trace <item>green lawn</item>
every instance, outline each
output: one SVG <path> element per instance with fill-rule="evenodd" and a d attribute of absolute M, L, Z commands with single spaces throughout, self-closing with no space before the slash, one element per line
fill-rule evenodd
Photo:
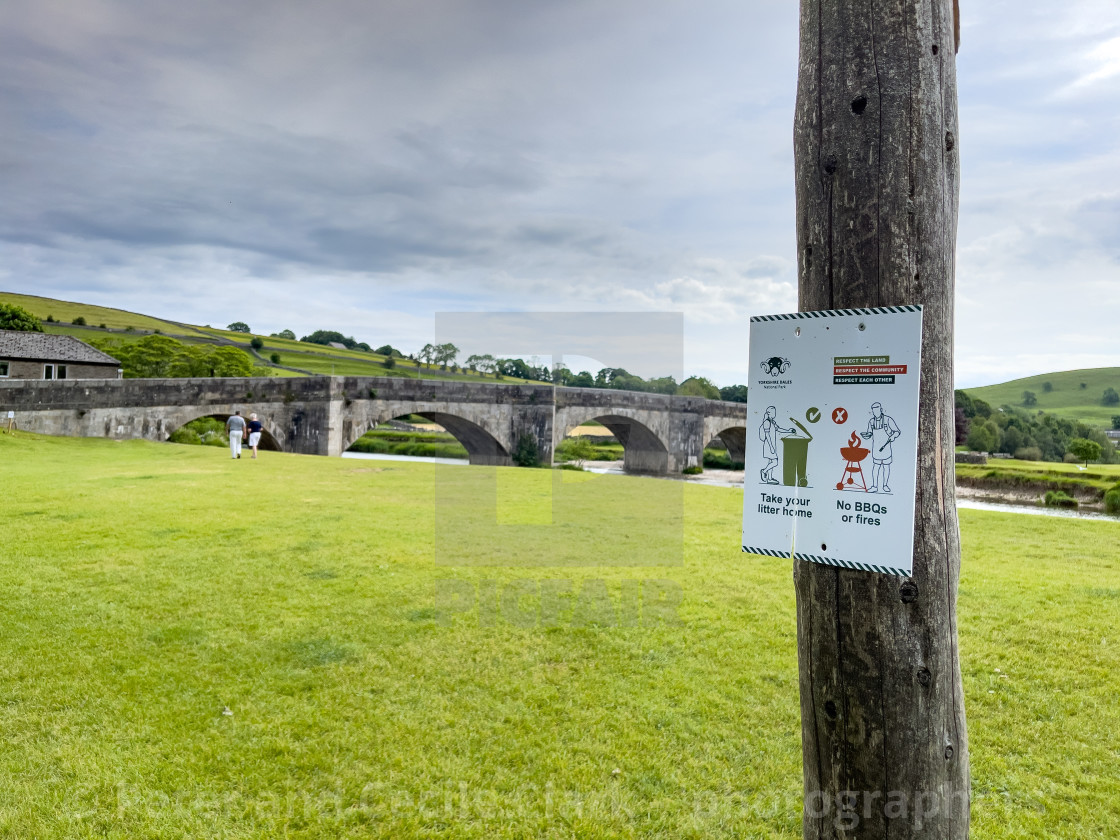
<path fill-rule="evenodd" d="M 794 603 L 788 562 L 740 554 L 741 492 L 666 481 L 553 471 L 431 466 L 275 454 L 237 463 L 217 448 L 0 435 L 5 484 L 0 613 L 0 837 L 165 837 L 800 838 L 801 765 Z M 1115 838 L 1120 819 L 1120 565 L 1117 524 L 965 511 L 960 623 L 972 756 L 974 838 Z M 657 566 L 541 566 L 536 562 L 553 541 L 572 547 L 571 562 L 628 554 Z M 660 531 L 647 522 L 677 505 L 684 522 Z M 470 566 L 490 556 L 510 566 Z"/>
<path fill-rule="evenodd" d="M 1004 404 L 1030 411 L 1040 410 L 1102 428 L 1111 428 L 1111 416 L 1120 415 L 1120 405 L 1104 406 L 1101 401 L 1104 390 L 1110 387 L 1120 392 L 1120 367 L 1057 372 L 1019 379 L 996 385 L 966 389 L 970 396 L 983 399 L 995 409 Z M 1036 394 L 1037 404 L 1029 408 L 1023 405 L 1023 394 L 1026 390 Z M 1050 391 L 1045 390 L 1047 381 L 1051 387 Z"/>

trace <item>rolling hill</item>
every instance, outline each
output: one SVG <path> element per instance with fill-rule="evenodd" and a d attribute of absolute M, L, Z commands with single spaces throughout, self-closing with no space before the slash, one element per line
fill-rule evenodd
<path fill-rule="evenodd" d="M 1120 405 L 1105 406 L 1102 402 L 1102 395 L 1107 387 L 1120 392 L 1120 367 L 1113 367 L 1056 372 L 1018 379 L 1004 383 L 965 390 L 971 397 L 983 399 L 994 408 L 1004 405 L 1031 411 L 1042 411 L 1098 427 L 1110 428 L 1112 416 L 1120 415 Z M 1032 406 L 1024 405 L 1024 394 L 1027 390 L 1035 395 L 1036 403 Z"/>
<path fill-rule="evenodd" d="M 181 323 L 117 309 L 50 298 L 0 291 L 0 302 L 20 305 L 42 320 L 45 332 L 72 335 L 81 339 L 108 338 L 118 341 L 135 341 L 156 332 L 190 343 L 206 343 L 235 345 L 256 356 L 255 363 L 271 367 L 276 374 L 290 376 L 323 375 L 381 376 L 470 380 L 495 379 L 492 375 L 444 371 L 433 365 L 398 359 L 392 368 L 386 367 L 387 357 L 377 353 L 343 349 L 264 335 L 249 334 Z M 255 336 L 263 341 L 263 347 L 257 352 L 249 344 Z M 280 355 L 280 366 L 269 362 L 273 352 Z M 86 326 L 73 325 L 76 318 L 85 318 Z M 504 377 L 505 383 L 519 383 L 525 380 Z M 45 322 L 49 316 L 54 322 Z"/>

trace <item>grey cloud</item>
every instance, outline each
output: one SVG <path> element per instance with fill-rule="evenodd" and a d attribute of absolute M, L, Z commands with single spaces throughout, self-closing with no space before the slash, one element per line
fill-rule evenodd
<path fill-rule="evenodd" d="M 1098 246 L 1115 260 L 1120 261 L 1120 195 L 1115 194 L 1091 199 L 1081 204 L 1077 209 L 1075 217 L 1079 227 L 1096 242 Z"/>
<path fill-rule="evenodd" d="M 408 337 L 447 300 L 468 309 L 581 307 L 681 310 L 710 370 L 725 369 L 718 346 L 739 346 L 749 314 L 792 308 L 796 296 L 791 131 L 797 60 L 797 3 L 725 0 L 657 5 L 634 0 L 512 4 L 501 0 L 331 0 L 321 3 L 201 0 L 194 3 L 42 0 L 6 6 L 0 37 L 0 277 L 17 290 L 79 294 L 142 309 L 144 288 L 154 303 L 171 306 L 181 287 L 213 289 L 208 277 L 234 278 L 246 288 L 266 290 L 273 310 L 296 313 L 282 326 L 308 330 L 328 325 L 298 322 L 309 278 L 330 286 L 335 314 L 376 286 L 379 305 L 410 317 Z M 1112 0 L 1072 0 L 1052 9 L 997 0 L 964 6 L 965 30 L 959 62 L 962 174 L 960 287 L 1060 278 L 1066 289 L 1115 279 L 1117 207 L 1110 196 L 1088 199 L 1120 177 L 1120 85 L 1077 82 L 1093 76 L 1093 49 L 1120 33 L 1120 10 Z M 965 320 L 961 338 L 971 357 L 984 357 L 985 326 Z M 1016 311 L 1021 337 L 1040 333 L 1047 312 Z M 377 310 L 356 302 L 354 320 L 380 330 Z M 1003 336 L 1002 352 L 1017 353 L 1016 336 Z M 205 322 L 222 319 L 199 308 Z"/>

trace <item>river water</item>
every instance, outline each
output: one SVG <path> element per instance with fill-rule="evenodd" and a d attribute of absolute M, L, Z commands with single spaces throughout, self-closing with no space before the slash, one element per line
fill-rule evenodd
<path fill-rule="evenodd" d="M 958 496 L 957 508 L 1047 516 L 1071 519 L 1094 519 L 1120 523 L 1120 517 L 1097 512 L 1064 509 L 1019 503 L 1005 503 Z M 658 478 L 670 480 L 682 480 L 690 483 L 718 487 L 743 488 L 744 473 L 740 471 L 714 469 L 705 469 L 704 473 L 694 476 L 663 476 Z M 405 461 L 451 465 L 468 466 L 468 461 L 461 459 L 404 456 L 400 455 L 346 452 L 342 458 L 390 461 Z M 584 467 L 586 471 L 599 474 L 625 475 L 622 461 L 606 462 L 586 462 Z"/>

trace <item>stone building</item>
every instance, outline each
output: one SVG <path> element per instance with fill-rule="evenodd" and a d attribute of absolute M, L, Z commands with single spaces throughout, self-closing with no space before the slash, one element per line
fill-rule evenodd
<path fill-rule="evenodd" d="M 40 380 L 73 379 L 118 379 L 122 377 L 121 365 L 119 361 L 72 336 L 31 332 L 0 330 L 0 379 L 29 379 Z"/>

